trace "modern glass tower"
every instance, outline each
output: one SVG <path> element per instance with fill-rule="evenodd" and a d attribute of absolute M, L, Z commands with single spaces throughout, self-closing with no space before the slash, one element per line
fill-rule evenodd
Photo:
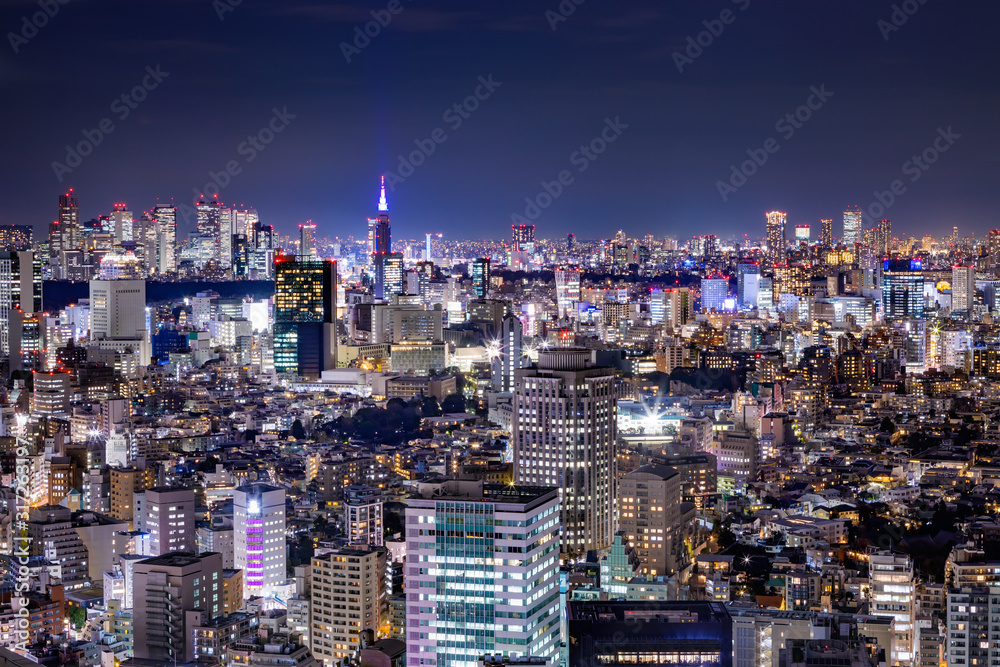
<path fill-rule="evenodd" d="M 546 658 L 549 665 L 557 663 L 560 639 L 559 574 L 560 506 L 557 488 L 485 484 L 480 481 L 438 480 L 418 484 L 417 496 L 408 500 L 406 509 L 408 574 L 405 579 L 408 665 L 433 665 L 437 667 L 476 667 L 484 655 Z"/>
<path fill-rule="evenodd" d="M 490 278 L 490 258 L 478 258 L 473 260 L 471 271 L 473 291 L 478 299 L 485 299 L 487 295 Z"/>
<path fill-rule="evenodd" d="M 309 256 L 280 256 L 275 259 L 274 360 L 276 373 L 318 379 L 322 371 L 336 367 L 336 263 Z"/>

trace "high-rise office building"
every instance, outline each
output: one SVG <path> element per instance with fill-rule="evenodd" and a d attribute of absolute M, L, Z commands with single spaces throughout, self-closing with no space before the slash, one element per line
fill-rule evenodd
<path fill-rule="evenodd" d="M 405 581 L 408 665 L 435 665 L 439 667 L 477 667 L 483 655 L 541 658 L 554 665 L 558 660 L 561 627 L 559 601 L 559 497 L 557 489 L 485 484 L 481 481 L 448 480 L 418 484 L 418 496 L 409 499 L 406 510 L 408 571 Z M 502 539 L 503 554 L 492 544 Z"/>
<path fill-rule="evenodd" d="M 194 489 L 189 488 L 160 486 L 146 489 L 144 510 L 145 516 L 144 530 L 149 533 L 149 552 L 151 556 L 157 556 L 172 552 L 197 552 L 196 534 L 194 525 L 195 503 Z"/>
<path fill-rule="evenodd" d="M 841 241 L 842 245 L 850 249 L 856 244 L 860 243 L 862 239 L 863 215 L 859 207 L 853 205 L 843 212 L 843 233 Z"/>
<path fill-rule="evenodd" d="M 316 243 L 316 225 L 310 222 L 299 225 L 300 236 L 299 247 L 299 256 L 316 256 L 317 252 Z"/>
<path fill-rule="evenodd" d="M 512 226 L 512 250 L 516 252 L 524 252 L 531 253 L 534 251 L 535 239 L 535 225 L 531 224 L 516 224 Z"/>
<path fill-rule="evenodd" d="M 375 268 L 375 274 L 374 297 L 380 299 L 390 299 L 395 295 L 404 294 L 404 270 L 403 253 L 380 253 L 374 256 Z"/>
<path fill-rule="evenodd" d="M 681 484 L 683 479 L 675 468 L 659 465 L 645 465 L 623 476 L 619 486 L 619 524 L 641 561 L 641 573 L 649 577 L 662 576 L 671 576 L 687 565 L 684 558 L 683 532 L 680 523 Z"/>
<path fill-rule="evenodd" d="M 91 329 L 91 338 L 95 340 L 104 339 L 141 339 L 145 337 L 146 330 L 145 311 L 146 302 L 145 293 L 145 281 L 140 279 L 111 280 L 93 279 L 90 283 Z"/>
<path fill-rule="evenodd" d="M 787 214 L 779 211 L 773 211 L 766 214 L 766 256 L 769 263 L 774 264 L 784 263 L 786 257 L 785 253 Z"/>
<path fill-rule="evenodd" d="M 324 370 L 335 368 L 336 354 L 336 262 L 312 257 L 279 256 L 275 261 L 275 288 L 273 342 L 275 371 L 279 373 L 317 379 Z"/>
<path fill-rule="evenodd" d="M 952 311 L 955 312 L 963 311 L 967 312 L 971 310 L 975 304 L 976 276 L 976 270 L 974 266 L 969 266 L 955 265 L 952 270 L 952 280 L 951 284 L 952 292 Z"/>
<path fill-rule="evenodd" d="M 798 224 L 794 226 L 794 239 L 796 244 L 804 242 L 807 243 L 810 241 L 811 233 L 811 228 L 809 224 Z"/>
<path fill-rule="evenodd" d="M 266 596 L 272 587 L 284 580 L 286 575 L 286 548 L 285 531 L 286 519 L 284 490 L 264 484 L 249 484 L 235 489 L 233 494 L 234 510 L 234 562 L 236 568 L 243 570 L 245 599 L 251 596 Z"/>
<path fill-rule="evenodd" d="M 889 320 L 908 318 L 922 318 L 924 311 L 924 278 L 917 260 L 887 260 L 883 264 L 882 291 L 883 318 Z"/>
<path fill-rule="evenodd" d="M 876 229 L 876 241 L 878 254 L 886 255 L 890 252 L 892 239 L 891 221 L 887 219 L 883 219 L 878 222 Z"/>
<path fill-rule="evenodd" d="M 819 242 L 821 247 L 825 249 L 833 248 L 832 219 L 820 219 L 820 229 Z"/>
<path fill-rule="evenodd" d="M 870 595 L 871 601 L 869 611 L 872 615 L 894 617 L 894 639 L 890 659 L 893 664 L 905 664 L 912 660 L 914 655 L 916 591 L 912 561 L 909 556 L 887 552 L 871 553 L 868 558 Z"/>
<path fill-rule="evenodd" d="M 559 317 L 574 317 L 574 312 L 576 305 L 580 300 L 581 278 L 581 270 L 576 267 L 561 267 L 555 269 L 556 297 Z"/>
<path fill-rule="evenodd" d="M 715 275 L 701 279 L 701 308 L 703 312 L 723 312 L 726 307 L 726 302 L 729 298 L 729 277 Z"/>
<path fill-rule="evenodd" d="M 153 208 L 152 216 L 156 223 L 159 235 L 159 241 L 157 249 L 157 264 L 158 272 L 162 274 L 171 274 L 176 272 L 176 222 L 177 206 L 158 205 Z"/>
<path fill-rule="evenodd" d="M 41 262 L 36 258 L 34 253 L 30 251 L 0 251 L 0 354 L 7 355 L 11 354 L 11 320 L 13 311 L 19 311 L 23 314 L 39 313 L 42 309 L 42 279 Z"/>
<path fill-rule="evenodd" d="M 75 251 L 80 245 L 82 239 L 81 234 L 79 214 L 79 199 L 72 189 L 59 197 L 58 219 L 49 226 L 49 262 L 52 269 L 53 277 L 59 279 L 65 278 L 66 270 L 64 252 L 69 251 Z"/>
<path fill-rule="evenodd" d="M 476 298 L 481 299 L 487 298 L 489 288 L 490 276 L 490 258 L 477 258 L 472 261 L 471 273 L 473 292 Z"/>
<path fill-rule="evenodd" d="M 223 612 L 223 598 L 222 557 L 217 553 L 198 554 L 177 552 L 137 561 L 132 567 L 134 614 L 133 620 L 134 658 L 186 663 L 196 658 L 193 629 L 202 623 L 221 616 Z"/>
<path fill-rule="evenodd" d="M 514 476 L 517 484 L 555 486 L 562 489 L 562 541 L 564 551 L 576 554 L 606 548 L 613 541 L 616 468 L 615 444 L 617 439 L 615 370 L 596 366 L 590 350 L 563 348 L 540 351 L 537 366 L 515 371 L 514 408 L 513 412 Z"/>
<path fill-rule="evenodd" d="M 134 222 L 133 213 L 127 209 L 126 203 L 115 203 L 109 217 L 110 231 L 114 240 L 118 244 L 134 240 Z"/>
<path fill-rule="evenodd" d="M 760 274 L 760 266 L 755 262 L 742 262 L 737 265 L 737 295 L 736 302 L 738 307 L 750 309 L 757 305 L 757 298 L 759 286 Z"/>

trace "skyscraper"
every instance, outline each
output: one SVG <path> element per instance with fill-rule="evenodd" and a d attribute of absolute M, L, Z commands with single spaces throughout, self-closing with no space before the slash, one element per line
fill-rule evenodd
<path fill-rule="evenodd" d="M 156 223 L 159 234 L 159 241 L 157 249 L 157 262 L 158 272 L 162 274 L 171 274 L 176 272 L 176 214 L 177 210 L 176 206 L 158 205 L 153 208 L 152 216 Z"/>
<path fill-rule="evenodd" d="M 375 255 L 376 271 L 375 297 L 381 299 L 390 299 L 395 295 L 404 294 L 404 270 L 403 253 L 388 253 Z"/>
<path fill-rule="evenodd" d="M 235 489 L 233 493 L 234 513 L 234 566 L 244 571 L 244 599 L 253 596 L 266 596 L 271 588 L 285 579 L 286 571 L 286 548 L 285 531 L 286 519 L 284 490 L 264 484 L 249 484 Z"/>
<path fill-rule="evenodd" d="M 519 484 L 555 486 L 562 489 L 563 550 L 575 554 L 605 548 L 611 544 L 614 536 L 614 511 L 616 468 L 615 444 L 617 436 L 615 370 L 595 366 L 590 350 L 564 348 L 540 351 L 537 366 L 515 371 L 513 435 L 515 482 Z"/>
<path fill-rule="evenodd" d="M 133 213 L 127 209 L 126 203 L 115 203 L 109 218 L 109 220 L 114 241 L 119 244 L 125 242 L 134 240 L 134 224 Z"/>
<path fill-rule="evenodd" d="M 953 273 L 951 285 L 952 291 L 952 312 L 964 311 L 969 312 L 975 304 L 976 274 L 976 270 L 974 266 L 966 266 L 958 265 L 953 267 L 952 272 Z"/>
<path fill-rule="evenodd" d="M 374 296 L 379 299 L 388 298 L 386 287 L 386 269 L 394 266 L 394 261 L 387 267 L 383 257 L 392 253 L 390 219 L 388 213 L 388 205 L 385 190 L 384 175 L 381 181 L 380 195 L 378 205 L 378 216 L 368 219 L 369 228 L 368 239 L 369 255 L 374 269 Z M 402 267 L 400 261 L 400 286 L 402 282 Z M 402 293 L 400 289 L 397 293 Z"/>
<path fill-rule="evenodd" d="M 737 307 L 751 309 L 757 305 L 757 299 L 760 276 L 760 266 L 755 262 L 742 262 L 737 265 Z"/>
<path fill-rule="evenodd" d="M 915 260 L 884 260 L 882 284 L 883 319 L 890 320 L 908 318 L 922 318 L 924 311 L 924 277 Z"/>
<path fill-rule="evenodd" d="M 774 264 L 783 263 L 785 260 L 785 239 L 787 219 L 787 214 L 779 211 L 773 211 L 766 214 L 766 256 L 769 263 Z"/>
<path fill-rule="evenodd" d="M 526 252 L 531 253 L 534 251 L 535 225 L 521 224 L 512 225 L 512 250 L 516 252 Z"/>
<path fill-rule="evenodd" d="M 890 248 L 892 239 L 891 221 L 887 219 L 883 219 L 878 222 L 876 235 L 877 245 L 877 251 L 882 255 L 886 255 L 890 252 Z"/>
<path fill-rule="evenodd" d="M 581 279 L 581 270 L 576 267 L 561 267 L 555 269 L 556 297 L 559 317 L 574 317 L 573 310 L 580 299 Z"/>
<path fill-rule="evenodd" d="M 852 206 L 843 212 L 843 233 L 841 241 L 843 246 L 850 248 L 856 244 L 860 243 L 862 239 L 863 215 L 859 207 Z"/>
<path fill-rule="evenodd" d="M 315 234 L 316 236 L 316 225 L 310 222 L 299 225 L 300 234 L 299 251 L 299 256 L 314 256 L 317 254 Z"/>
<path fill-rule="evenodd" d="M 35 258 L 35 254 L 30 251 L 0 251 L 0 354 L 7 355 L 11 354 L 11 317 L 13 311 L 20 311 L 25 314 L 39 313 L 42 309 L 42 285 L 41 262 Z"/>
<path fill-rule="evenodd" d="M 490 278 L 490 259 L 488 258 L 477 258 L 473 260 L 471 272 L 473 292 L 478 299 L 485 299 L 488 293 Z"/>
<path fill-rule="evenodd" d="M 417 484 L 418 496 L 408 499 L 406 511 L 407 538 L 406 553 L 409 566 L 405 582 L 407 627 L 417 629 L 407 632 L 407 660 L 410 665 L 435 665 L 439 667 L 476 667 L 484 655 L 543 658 L 548 665 L 558 662 L 561 627 L 559 601 L 559 494 L 554 488 L 485 484 L 481 481 L 444 480 Z"/>
<path fill-rule="evenodd" d="M 820 231 L 819 242 L 822 248 L 829 249 L 833 247 L 832 225 L 833 219 L 820 219 Z"/>
<path fill-rule="evenodd" d="M 336 262 L 312 257 L 280 256 L 275 259 L 274 362 L 276 372 L 315 379 L 319 378 L 322 372 L 335 367 L 336 355 Z"/>
<path fill-rule="evenodd" d="M 145 311 L 145 281 L 140 279 L 104 280 L 94 278 L 90 283 L 91 325 L 91 338 L 95 340 L 106 339 L 142 339 L 146 333 Z"/>

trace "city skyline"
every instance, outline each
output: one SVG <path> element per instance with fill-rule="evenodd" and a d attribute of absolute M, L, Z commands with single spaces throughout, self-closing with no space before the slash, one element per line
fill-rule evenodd
<path fill-rule="evenodd" d="M 10 94 L 24 99 L 1 132 L 11 157 L 0 170 L 10 195 L 0 207 L 0 224 L 33 224 L 38 231 L 52 220 L 51 193 L 71 187 L 84 194 L 83 215 L 90 218 L 124 198 L 138 211 L 173 198 L 188 203 L 211 182 L 222 183 L 222 201 L 250 202 L 284 234 L 311 219 L 322 237 L 352 226 L 371 213 L 370 182 L 374 174 L 389 174 L 398 238 L 418 238 L 429 229 L 463 239 L 470 219 L 495 238 L 565 169 L 573 179 L 535 221 L 542 236 L 598 237 L 604 227 L 666 236 L 696 224 L 726 238 L 774 207 L 791 212 L 789 224 L 815 223 L 854 202 L 866 209 L 898 179 L 907 189 L 890 206 L 889 217 L 918 237 L 944 224 L 982 233 L 994 226 L 997 130 L 985 112 L 996 96 L 981 74 L 995 68 L 997 53 L 968 46 L 989 41 L 984 31 L 997 7 L 976 3 L 985 20 L 967 27 L 943 6 L 927 3 L 894 24 L 892 5 L 756 6 L 742 0 L 718 7 L 626 8 L 588 4 L 554 20 L 552 8 L 521 2 L 473 10 L 446 1 L 431 9 L 406 6 L 358 54 L 351 51 L 355 34 L 382 8 L 349 2 L 332 8 L 301 2 L 197 5 L 180 17 L 154 6 L 140 16 L 118 3 L 67 5 L 23 44 L 22 21 L 34 4 L 12 3 L 3 14 L 14 39 L 3 68 Z M 938 140 L 940 130 L 958 137 L 927 170 L 910 162 Z M 598 155 L 578 151 L 604 132 L 607 120 L 619 123 L 619 135 Z M 101 142 L 73 168 L 65 148 L 86 140 L 86 131 Z M 80 34 L 97 27 L 118 36 L 84 49 Z M 755 154 L 760 162 L 744 183 L 731 172 Z M 294 27 L 305 49 L 285 49 L 283 31 Z M 270 142 L 246 140 L 274 127 Z M 211 91 L 232 90 L 234 105 Z M 718 23 L 722 9 L 733 11 L 732 22 Z M 133 107 L 120 99 L 141 88 Z M 922 48 L 930 38 L 941 46 L 932 53 Z M 633 211 L 638 201 L 645 212 L 639 224 Z M 409 160 L 422 144 L 426 156 Z M 105 117 L 115 129 L 100 132 Z M 760 152 L 770 138 L 775 152 Z"/>

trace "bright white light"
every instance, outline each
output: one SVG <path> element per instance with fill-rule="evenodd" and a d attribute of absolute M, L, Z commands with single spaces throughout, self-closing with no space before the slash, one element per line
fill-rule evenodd
<path fill-rule="evenodd" d="M 260 514 L 260 502 L 255 499 L 251 499 L 248 503 L 248 514 Z"/>

